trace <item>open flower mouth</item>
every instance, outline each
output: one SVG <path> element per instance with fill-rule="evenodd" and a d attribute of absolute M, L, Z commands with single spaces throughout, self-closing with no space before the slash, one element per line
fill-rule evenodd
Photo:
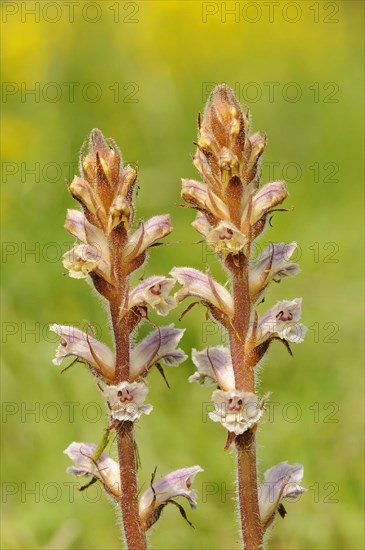
<path fill-rule="evenodd" d="M 240 399 L 236 401 L 234 399 L 230 398 L 228 401 L 228 405 L 227 407 L 229 411 L 234 411 L 238 412 L 242 410 L 243 401 Z"/>
<path fill-rule="evenodd" d="M 233 237 L 233 232 L 230 228 L 226 228 L 224 231 L 223 230 L 219 236 L 219 240 L 224 241 L 230 241 Z"/>
<path fill-rule="evenodd" d="M 161 284 L 157 284 L 150 288 L 149 290 L 151 293 L 152 294 L 156 296 L 160 296 L 162 293 L 161 288 L 162 290 Z"/>
<path fill-rule="evenodd" d="M 133 401 L 133 397 L 129 392 L 128 390 L 119 390 L 117 393 L 118 398 L 121 403 L 129 402 Z"/>
<path fill-rule="evenodd" d="M 277 319 L 284 322 L 291 321 L 293 320 L 293 314 L 289 311 L 285 313 L 284 311 L 280 311 L 276 316 Z"/>

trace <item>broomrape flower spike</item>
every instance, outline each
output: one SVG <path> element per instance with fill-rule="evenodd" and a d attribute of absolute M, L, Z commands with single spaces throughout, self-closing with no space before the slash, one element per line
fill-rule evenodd
<path fill-rule="evenodd" d="M 269 182 L 260 187 L 260 161 L 266 146 L 266 138 L 259 133 L 251 134 L 251 120 L 249 114 L 244 112 L 231 89 L 223 84 L 214 89 L 208 100 L 203 117 L 198 116 L 198 131 L 197 148 L 193 160 L 202 180 L 182 179 L 182 197 L 197 213 L 193 226 L 222 261 L 232 287 L 228 290 L 208 275 L 190 267 L 176 267 L 170 273 L 182 286 L 175 296 L 178 303 L 189 297 L 195 297 L 208 307 L 213 318 L 227 329 L 229 337 L 229 347 L 220 346 L 192 352 L 192 358 L 197 370 L 188 380 L 203 385 L 218 385 L 212 396 L 214 408 L 208 416 L 227 430 L 226 450 L 234 442 L 236 447 L 237 469 L 237 487 L 243 546 L 251 550 L 262 548 L 265 531 L 272 522 L 277 508 L 283 514 L 281 499 L 304 491 L 298 484 L 303 475 L 303 467 L 283 463 L 265 473 L 265 483 L 259 488 L 257 480 L 256 439 L 257 427 L 264 413 L 264 406 L 269 394 L 260 399 L 256 392 L 255 368 L 267 352 L 272 340 L 277 339 L 283 342 L 290 352 L 289 343 L 302 343 L 307 329 L 299 322 L 301 315 L 301 298 L 280 301 L 263 314 L 259 311 L 271 282 L 277 282 L 300 271 L 294 260 L 297 243 L 271 243 L 255 260 L 252 246 L 268 226 L 268 220 L 276 211 L 284 210 L 280 205 L 289 195 L 284 181 Z M 268 498 L 268 486 L 274 484 L 274 499 Z"/>
<path fill-rule="evenodd" d="M 103 394 L 110 417 L 110 421 L 99 446 L 89 443 L 73 443 L 64 451 L 75 464 L 67 469 L 70 474 L 102 483 L 105 491 L 115 499 L 121 514 L 124 539 L 129 550 L 147 550 L 146 529 L 157 521 L 163 507 L 169 503 L 176 504 L 186 519 L 184 509 L 173 498 L 184 495 L 194 507 L 197 493 L 190 488 L 194 476 L 202 469 L 198 466 L 173 472 L 156 483 L 138 500 L 137 460 L 134 424 L 143 414 L 149 415 L 154 407 L 144 402 L 149 389 L 145 378 L 155 364 L 163 376 L 162 363 L 169 366 L 179 366 L 187 357 L 178 346 L 184 331 L 171 325 L 156 328 L 139 343 L 134 344 L 134 337 L 141 322 L 148 318 L 148 309 L 152 308 L 160 315 L 165 316 L 177 305 L 177 299 L 170 294 L 176 280 L 159 275 L 151 275 L 132 289 L 130 285 L 130 276 L 145 263 L 150 248 L 172 232 L 172 227 L 169 215 L 159 215 L 135 224 L 134 191 L 137 179 L 137 171 L 129 165 L 124 166 L 120 151 L 112 139 L 105 139 L 100 130 L 94 129 L 91 133 L 88 143 L 83 146 L 80 157 L 80 176 L 76 176 L 68 188 L 82 210 L 68 209 L 64 228 L 78 240 L 74 247 L 64 255 L 63 264 L 73 279 L 86 279 L 103 299 L 110 316 L 114 342 L 113 351 L 91 335 L 71 326 L 54 324 L 49 328 L 61 338 L 53 363 L 59 365 L 68 357 L 85 364 L 94 376 L 96 384 Z M 108 456 L 104 451 L 112 430 L 116 430 L 117 462 Z"/>

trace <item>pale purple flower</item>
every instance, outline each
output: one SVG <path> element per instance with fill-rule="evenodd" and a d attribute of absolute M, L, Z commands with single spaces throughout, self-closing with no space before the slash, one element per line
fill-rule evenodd
<path fill-rule="evenodd" d="M 115 358 L 113 352 L 105 345 L 93 337 L 74 327 L 56 324 L 52 324 L 49 329 L 57 334 L 61 337 L 61 341 L 56 350 L 56 356 L 53 360 L 54 365 L 60 365 L 66 357 L 73 356 L 85 363 L 104 378 L 105 380 L 109 381 L 113 380 L 115 369 Z"/>
<path fill-rule="evenodd" d="M 139 419 L 142 414 L 150 414 L 153 408 L 151 405 L 143 405 L 148 391 L 147 385 L 142 382 L 130 382 L 124 381 L 117 385 L 112 385 L 106 386 L 103 390 L 104 396 L 108 404 L 111 418 L 120 421 L 128 421 L 133 422 Z"/>
<path fill-rule="evenodd" d="M 67 209 L 66 219 L 64 228 L 83 243 L 98 247 L 103 256 L 107 256 L 107 260 L 109 261 L 109 253 L 107 241 L 102 230 L 90 223 L 86 218 L 83 212 L 79 210 Z"/>
<path fill-rule="evenodd" d="M 218 309 L 231 318 L 234 314 L 234 305 L 232 296 L 224 287 L 217 282 L 208 274 L 203 273 L 195 269 L 186 267 L 187 268 L 174 268 L 170 273 L 183 287 L 176 295 L 177 302 L 181 302 L 185 298 L 191 296 L 196 297 L 203 301 L 208 303 Z"/>
<path fill-rule="evenodd" d="M 63 259 L 63 265 L 69 272 L 70 277 L 79 279 L 85 278 L 93 271 L 109 282 L 111 282 L 110 264 L 110 260 L 108 244 L 103 233 L 100 229 L 89 223 L 85 216 L 81 211 L 68 209 L 66 218 L 65 227 L 70 233 L 80 240 L 82 244 L 75 245 L 72 249 L 64 254 Z"/>
<path fill-rule="evenodd" d="M 291 301 L 284 300 L 279 302 L 259 318 L 256 333 L 256 345 L 274 337 L 279 337 L 280 339 L 295 343 L 301 343 L 308 329 L 304 325 L 300 323 L 302 298 L 297 298 Z"/>
<path fill-rule="evenodd" d="M 149 306 L 156 310 L 159 315 L 166 316 L 176 305 L 176 298 L 168 295 L 175 284 L 175 280 L 161 276 L 154 275 L 144 280 L 128 293 L 128 309 L 138 306 Z"/>
<path fill-rule="evenodd" d="M 231 390 L 235 388 L 235 382 L 231 356 L 229 350 L 222 346 L 218 346 L 214 347 L 210 347 L 200 351 L 193 349 L 192 352 L 192 359 L 198 371 L 189 377 L 189 382 L 198 382 L 199 384 L 208 385 L 216 384 L 222 389 L 226 391 Z"/>
<path fill-rule="evenodd" d="M 95 271 L 100 262 L 101 258 L 100 254 L 97 249 L 88 245 L 80 244 L 75 246 L 69 251 L 64 254 L 63 259 L 63 265 L 69 271 L 69 276 L 76 279 L 87 278 L 91 271 Z"/>
<path fill-rule="evenodd" d="M 253 197 L 252 202 L 252 206 L 250 218 L 250 222 L 252 225 L 285 200 L 288 195 L 288 192 L 285 183 L 281 181 L 274 182 L 271 182 L 261 187 Z"/>
<path fill-rule="evenodd" d="M 197 505 L 197 491 L 191 488 L 191 486 L 197 473 L 205 471 L 199 466 L 194 466 L 173 471 L 152 484 L 142 495 L 139 502 L 139 513 L 141 521 L 148 529 L 158 518 L 164 506 L 177 497 L 185 497 L 189 502 L 192 509 L 195 509 Z"/>
<path fill-rule="evenodd" d="M 146 374 L 153 365 L 161 361 L 170 366 L 176 366 L 183 362 L 187 357 L 183 350 L 177 347 L 186 329 L 176 329 L 172 323 L 171 325 L 162 327 L 152 332 L 137 345 L 132 349 L 130 357 L 130 375 L 132 379 L 136 379 Z"/>
<path fill-rule="evenodd" d="M 251 147 L 251 156 L 256 156 L 261 153 L 263 152 L 266 142 L 266 140 L 264 136 L 263 136 L 258 132 L 255 133 L 250 136 L 249 135 L 249 140 Z"/>
<path fill-rule="evenodd" d="M 212 247 L 214 251 L 222 255 L 224 258 L 230 254 L 235 255 L 242 251 L 247 243 L 247 239 L 245 235 L 238 230 L 236 226 L 229 222 L 222 221 L 207 234 L 206 239 L 207 244 Z"/>
<path fill-rule="evenodd" d="M 197 232 L 198 232 L 205 237 L 207 236 L 211 229 L 211 226 L 206 217 L 201 211 L 198 211 L 195 219 L 192 223 L 192 225 Z"/>
<path fill-rule="evenodd" d="M 258 403 L 258 397 L 253 393 L 235 390 L 225 391 L 217 390 L 212 393 L 212 399 L 215 406 L 215 411 L 209 413 L 209 417 L 215 422 L 219 422 L 229 431 L 239 435 L 256 425 L 260 419 L 263 413 L 263 403 Z"/>
<path fill-rule="evenodd" d="M 120 488 L 120 472 L 118 463 L 105 453 L 102 453 L 100 457 L 96 460 L 92 458 L 97 448 L 96 444 L 90 443 L 85 443 L 73 442 L 66 448 L 64 452 L 75 464 L 67 469 L 67 473 L 75 476 L 84 478 L 92 476 L 100 480 L 103 484 L 106 491 L 114 497 L 119 498 L 121 493 Z"/>
<path fill-rule="evenodd" d="M 262 291 L 272 279 L 279 280 L 286 277 L 296 275 L 299 271 L 299 266 L 289 261 L 297 247 L 297 242 L 289 243 L 272 243 L 260 254 L 254 267 L 250 270 L 249 277 L 250 293 L 252 297 L 256 299 L 260 296 Z"/>
<path fill-rule="evenodd" d="M 268 527 L 274 519 L 275 513 L 282 499 L 287 498 L 295 499 L 308 490 L 300 486 L 300 483 L 303 477 L 304 470 L 303 466 L 299 464 L 293 465 L 289 465 L 287 461 L 283 461 L 265 472 L 264 483 L 259 486 L 259 505 L 261 518 L 264 529 Z"/>
<path fill-rule="evenodd" d="M 142 222 L 134 233 L 130 236 L 124 252 L 125 259 L 128 261 L 135 259 L 143 253 L 158 240 L 170 234 L 173 229 L 169 215 L 159 215 L 151 218 L 145 222 Z"/>

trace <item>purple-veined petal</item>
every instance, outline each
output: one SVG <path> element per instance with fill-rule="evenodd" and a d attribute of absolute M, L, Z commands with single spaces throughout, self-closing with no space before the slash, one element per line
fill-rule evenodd
<path fill-rule="evenodd" d="M 229 317 L 234 316 L 234 305 L 232 295 L 223 286 L 218 283 L 208 274 L 203 273 L 193 268 L 184 267 L 180 268 L 174 268 L 170 273 L 183 287 L 176 295 L 177 302 L 181 302 L 185 298 L 191 296 L 199 298 L 203 301 L 209 303 L 219 309 Z"/>
<path fill-rule="evenodd" d="M 249 275 L 250 295 L 255 299 L 261 295 L 261 291 L 265 288 L 271 279 L 275 278 L 279 280 L 288 276 L 295 276 L 299 271 L 299 265 L 289 261 L 297 247 L 297 242 L 289 243 L 272 243 L 260 254 L 255 265 L 250 271 Z"/>
<path fill-rule="evenodd" d="M 266 214 L 283 202 L 288 195 L 288 192 L 285 183 L 282 181 L 278 181 L 274 182 L 271 182 L 265 185 L 261 188 L 258 191 L 253 197 L 252 202 L 252 207 L 250 219 L 250 223 L 253 224 L 263 217 Z"/>
<path fill-rule="evenodd" d="M 92 476 L 98 478 L 103 484 L 107 492 L 116 498 L 119 498 L 121 493 L 120 488 L 120 472 L 118 463 L 104 452 L 96 461 L 92 458 L 98 446 L 92 443 L 85 443 L 73 442 L 66 448 L 64 452 L 75 464 L 67 469 L 67 473 L 79 477 L 88 477 Z"/>
<path fill-rule="evenodd" d="M 150 486 L 142 495 L 139 502 L 139 512 L 142 523 L 147 523 L 150 516 L 162 505 L 177 497 L 185 497 L 189 501 L 191 508 L 195 509 L 197 504 L 197 491 L 191 488 L 191 486 L 197 473 L 205 471 L 199 466 L 194 466 L 173 471 L 153 483 L 153 490 Z"/>
<path fill-rule="evenodd" d="M 177 347 L 184 333 L 185 329 L 176 329 L 172 323 L 171 325 L 160 328 L 152 332 L 137 345 L 134 348 L 131 352 L 130 361 L 130 376 L 135 379 L 146 374 L 151 366 L 157 362 L 162 361 L 169 366 L 176 366 L 183 362 L 187 357 L 183 350 Z"/>
<path fill-rule="evenodd" d="M 210 347 L 200 351 L 193 349 L 192 352 L 192 359 L 197 368 L 197 372 L 189 377 L 189 382 L 196 382 L 207 385 L 216 384 L 226 391 L 231 390 L 235 388 L 235 382 L 233 368 L 230 353 L 228 349 L 222 346 L 217 346 L 215 347 Z"/>
<path fill-rule="evenodd" d="M 198 212 L 195 219 L 192 223 L 192 225 L 197 232 L 198 232 L 205 237 L 207 236 L 211 229 L 211 226 L 208 221 L 206 217 L 202 212 L 198 211 Z"/>
<path fill-rule="evenodd" d="M 265 472 L 264 483 L 259 486 L 259 504 L 261 520 L 265 530 L 270 525 L 274 518 L 278 506 L 283 498 L 296 498 L 308 490 L 300 486 L 304 471 L 303 466 L 299 464 L 291 465 L 284 461 L 271 468 Z"/>
<path fill-rule="evenodd" d="M 104 257 L 109 263 L 109 251 L 107 241 L 102 231 L 87 220 L 83 212 L 72 209 L 68 209 L 67 212 L 65 224 L 65 229 L 83 243 L 90 245 L 98 250 L 100 256 Z"/>
<path fill-rule="evenodd" d="M 60 365 L 65 358 L 71 356 L 75 356 L 81 361 L 87 364 L 105 379 L 109 381 L 113 380 L 115 369 L 115 358 L 113 352 L 105 345 L 93 337 L 74 327 L 64 325 L 52 324 L 49 328 L 61 338 L 61 342 L 56 350 L 56 356 L 53 360 L 54 365 Z"/>
<path fill-rule="evenodd" d="M 130 237 L 124 253 L 126 259 L 130 261 L 134 259 L 144 252 L 149 247 L 158 240 L 170 234 L 173 229 L 169 215 L 160 215 L 151 218 L 145 222 L 142 222 L 135 232 Z"/>

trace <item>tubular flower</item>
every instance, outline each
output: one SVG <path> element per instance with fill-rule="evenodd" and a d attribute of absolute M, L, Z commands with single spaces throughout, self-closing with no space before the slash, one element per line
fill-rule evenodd
<path fill-rule="evenodd" d="M 173 229 L 171 224 L 170 215 L 160 215 L 151 218 L 145 222 L 142 222 L 134 233 L 129 238 L 124 252 L 124 256 L 127 261 L 131 261 L 142 255 L 144 252 L 158 240 L 170 234 Z"/>
<path fill-rule="evenodd" d="M 225 258 L 230 254 L 235 255 L 244 250 L 247 240 L 244 234 L 241 233 L 234 225 L 229 222 L 220 222 L 217 226 L 210 231 L 206 236 L 207 244 L 216 252 L 220 254 Z"/>
<path fill-rule="evenodd" d="M 183 199 L 199 210 L 214 217 L 212 218 L 229 220 L 229 212 L 228 208 L 220 197 L 215 194 L 206 184 L 189 179 L 182 179 L 182 190 L 181 194 Z"/>
<path fill-rule="evenodd" d="M 109 262 L 109 252 L 107 244 L 107 239 L 101 230 L 90 223 L 88 221 L 83 213 L 78 210 L 68 209 L 64 226 L 67 231 L 74 236 L 84 244 L 88 244 L 99 249 L 100 255 L 107 256 Z"/>
<path fill-rule="evenodd" d="M 274 243 L 265 248 L 258 258 L 256 263 L 250 271 L 249 276 L 250 295 L 255 301 L 260 297 L 262 292 L 271 280 L 280 280 L 283 278 L 296 275 L 299 271 L 299 266 L 289 261 L 297 247 L 297 242 L 292 242 L 287 244 L 283 243 Z"/>
<path fill-rule="evenodd" d="M 149 306 L 156 310 L 159 315 L 166 316 L 176 305 L 176 299 L 168 294 L 175 284 L 175 280 L 156 275 L 146 279 L 129 292 L 128 301 L 128 308 L 132 308 L 138 306 Z"/>
<path fill-rule="evenodd" d="M 80 244 L 75 246 L 69 251 L 64 254 L 63 259 L 63 265 L 69 272 L 69 276 L 76 279 L 85 278 L 92 272 L 96 273 L 105 280 L 109 282 L 111 281 L 110 266 L 108 262 L 104 259 L 100 250 L 97 246 Z"/>
<path fill-rule="evenodd" d="M 234 305 L 232 296 L 223 286 L 218 283 L 208 274 L 203 273 L 195 269 L 187 268 L 175 268 L 171 271 L 171 275 L 184 287 L 177 292 L 176 297 L 178 303 L 187 297 L 191 296 L 199 298 L 202 301 L 209 304 L 231 318 L 234 313 Z"/>
<path fill-rule="evenodd" d="M 133 382 L 131 383 L 126 381 L 114 386 L 110 385 L 104 388 L 104 396 L 108 404 L 111 418 L 120 421 L 128 421 L 133 422 L 139 419 L 142 414 L 150 414 L 153 408 L 151 405 L 144 405 L 144 403 L 148 390 L 147 386 L 142 382 Z"/>
<path fill-rule="evenodd" d="M 177 504 L 173 499 L 177 497 L 185 497 L 188 501 L 192 509 L 195 509 L 197 505 L 197 491 L 191 488 L 191 486 L 197 473 L 205 471 L 199 466 L 194 466 L 173 471 L 152 484 L 141 496 L 139 504 L 139 513 L 141 521 L 147 530 L 158 520 L 163 509 L 168 503 L 172 503 Z"/>
<path fill-rule="evenodd" d="M 258 344 L 275 337 L 294 343 L 301 343 L 304 339 L 306 333 L 308 329 L 303 324 L 299 323 L 301 316 L 301 310 L 302 298 L 297 298 L 291 301 L 284 300 L 279 302 L 265 313 L 262 317 L 259 318 L 256 334 L 256 344 Z"/>
<path fill-rule="evenodd" d="M 192 225 L 196 230 L 198 232 L 205 237 L 207 236 L 211 229 L 212 228 L 207 218 L 203 213 L 199 211 L 197 214 L 196 218 L 192 224 Z"/>
<path fill-rule="evenodd" d="M 106 453 L 102 453 L 96 461 L 93 456 L 97 449 L 97 445 L 90 443 L 83 443 L 73 442 L 66 448 L 64 452 L 75 464 L 67 469 L 67 473 L 78 477 L 82 477 L 86 478 L 91 476 L 101 481 L 106 491 L 112 496 L 117 499 L 121 496 L 120 484 L 120 474 L 119 465 L 110 457 Z"/>
<path fill-rule="evenodd" d="M 281 181 L 271 182 L 261 187 L 253 197 L 252 202 L 252 206 L 250 218 L 250 225 L 254 224 L 280 204 L 287 198 L 288 192 L 285 183 Z"/>
<path fill-rule="evenodd" d="M 258 398 L 255 394 L 248 392 L 233 390 L 227 391 L 217 390 L 213 392 L 212 399 L 215 406 L 215 411 L 209 413 L 209 417 L 215 422 L 220 422 L 229 432 L 233 432 L 237 435 L 241 434 L 257 425 L 263 413 L 263 402 L 259 403 Z"/>
<path fill-rule="evenodd" d="M 283 461 L 265 472 L 265 477 L 264 482 L 259 488 L 259 504 L 261 520 L 264 530 L 268 528 L 274 519 L 277 508 L 283 517 L 286 513 L 285 509 L 280 503 L 284 498 L 293 499 L 298 497 L 308 490 L 300 486 L 304 472 L 303 466 L 299 464 L 293 465 L 289 465 L 287 461 Z"/>
<path fill-rule="evenodd" d="M 70 356 L 74 356 L 80 361 L 85 363 L 97 374 L 101 376 L 104 380 L 109 381 L 113 380 L 115 368 L 115 358 L 113 352 L 106 346 L 93 337 L 72 326 L 53 324 L 48 328 L 62 338 L 61 342 L 56 350 L 56 356 L 53 360 L 54 365 L 60 365 L 65 358 Z"/>
<path fill-rule="evenodd" d="M 235 383 L 232 362 L 229 350 L 221 345 L 216 347 L 210 347 L 200 351 L 193 349 L 192 352 L 192 359 L 198 371 L 189 377 L 189 382 L 196 382 L 203 385 L 210 385 L 217 384 L 221 389 L 227 391 L 235 389 Z"/>
<path fill-rule="evenodd" d="M 183 350 L 177 347 L 186 329 L 176 329 L 172 323 L 171 325 L 160 328 L 152 332 L 144 339 L 131 351 L 130 362 L 130 375 L 133 380 L 146 375 L 151 367 L 162 360 L 167 366 L 176 366 L 183 362 L 187 357 Z"/>

